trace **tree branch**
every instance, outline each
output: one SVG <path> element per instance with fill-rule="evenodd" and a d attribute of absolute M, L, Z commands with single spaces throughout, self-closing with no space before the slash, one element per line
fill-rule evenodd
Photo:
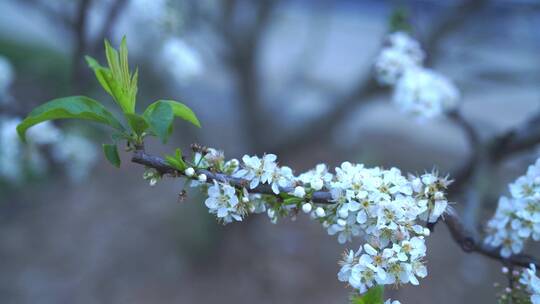
<path fill-rule="evenodd" d="M 459 245 L 464 252 L 470 253 L 474 252 L 505 264 L 523 267 L 527 267 L 532 263 L 540 267 L 540 261 L 534 257 L 522 254 L 517 255 L 513 255 L 508 258 L 502 257 L 499 252 L 499 248 L 495 248 L 484 245 L 481 241 L 476 240 L 470 232 L 466 230 L 455 212 L 452 211 L 444 216 L 444 221 L 450 231 L 454 241 Z M 150 155 L 141 150 L 136 150 L 133 155 L 132 162 L 157 170 L 161 174 L 167 174 L 175 177 L 184 176 L 183 173 L 169 166 L 163 158 Z M 249 185 L 249 181 L 224 174 L 207 170 L 197 169 L 196 174 L 206 174 L 208 183 L 214 181 L 224 182 L 240 189 L 245 188 Z M 312 202 L 319 204 L 333 204 L 330 192 L 326 191 L 315 191 L 312 196 Z M 271 195 L 275 195 L 269 184 L 261 184 L 255 188 L 250 190 L 251 193 L 257 193 Z M 280 192 L 289 193 L 295 190 L 291 187 L 280 187 Z"/>
<path fill-rule="evenodd" d="M 452 174 L 455 182 L 450 185 L 450 190 L 452 193 L 456 193 L 460 192 L 463 186 L 467 184 L 472 177 L 473 177 L 482 154 L 483 149 L 481 140 L 479 135 L 473 126 L 464 118 L 459 110 L 456 110 L 448 113 L 448 118 L 458 126 L 464 133 L 470 147 L 469 155 L 465 163 Z"/>
<path fill-rule="evenodd" d="M 498 162 L 517 153 L 525 151 L 539 144 L 540 144 L 540 112 L 538 112 L 523 124 L 497 137 L 489 144 L 488 151 L 488 155 L 493 162 Z"/>

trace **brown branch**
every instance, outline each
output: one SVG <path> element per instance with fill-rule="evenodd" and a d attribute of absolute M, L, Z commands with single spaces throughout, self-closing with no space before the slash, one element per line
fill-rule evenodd
<path fill-rule="evenodd" d="M 86 32 L 87 22 L 89 10 L 92 0 L 81 0 L 78 4 L 76 17 L 73 26 L 73 31 L 75 43 L 72 60 L 72 75 L 73 91 L 80 91 L 81 89 L 83 79 L 82 70 L 82 61 L 85 51 L 87 47 L 87 37 Z"/>
<path fill-rule="evenodd" d="M 470 180 L 474 175 L 481 158 L 483 149 L 481 140 L 479 135 L 473 126 L 464 118 L 459 110 L 456 110 L 448 113 L 448 118 L 458 126 L 463 132 L 470 147 L 469 155 L 465 163 L 452 174 L 454 181 L 451 185 L 449 190 L 452 194 L 459 193 L 464 185 L 468 184 Z"/>
<path fill-rule="evenodd" d="M 518 153 L 523 152 L 539 144 L 540 144 L 540 112 L 533 116 L 523 124 L 493 139 L 488 148 L 488 155 L 491 161 L 496 162 L 502 161 L 506 158 Z"/>
<path fill-rule="evenodd" d="M 492 247 L 486 245 L 482 242 L 476 239 L 473 234 L 467 231 L 457 215 L 453 212 L 452 212 L 444 216 L 444 221 L 450 232 L 454 241 L 461 247 L 464 252 L 470 253 L 474 252 L 495 260 L 497 260 L 505 264 L 523 267 L 528 267 L 531 263 L 536 265 L 538 268 L 540 265 L 540 261 L 534 257 L 528 255 L 522 254 L 513 255 L 507 258 L 502 257 L 500 254 L 500 248 Z"/>
<path fill-rule="evenodd" d="M 497 260 L 505 264 L 513 265 L 523 267 L 527 267 L 532 263 L 540 267 L 540 261 L 534 257 L 522 254 L 517 255 L 513 255 L 508 258 L 502 257 L 499 252 L 499 248 L 490 247 L 485 245 L 480 241 L 476 240 L 474 236 L 463 226 L 456 213 L 450 212 L 444 216 L 444 221 L 450 231 L 454 241 L 461 247 L 463 251 L 470 253 L 474 252 L 492 259 Z M 183 176 L 183 173 L 169 166 L 163 158 L 150 155 L 141 150 L 136 150 L 133 155 L 132 162 L 157 170 L 161 174 L 166 174 L 174 176 Z M 210 182 L 214 181 L 225 182 L 240 189 L 249 185 L 249 181 L 224 174 L 202 169 L 197 169 L 196 174 L 205 174 Z M 333 204 L 330 192 L 326 191 L 315 191 L 312 196 L 312 202 L 320 204 Z M 271 195 L 275 195 L 268 184 L 261 184 L 257 187 L 249 191 L 252 193 L 257 193 Z M 289 193 L 293 191 L 293 187 L 280 187 L 280 192 Z"/>

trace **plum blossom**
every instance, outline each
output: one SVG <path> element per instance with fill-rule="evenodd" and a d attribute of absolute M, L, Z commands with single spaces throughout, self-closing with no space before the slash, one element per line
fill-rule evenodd
<path fill-rule="evenodd" d="M 420 66 L 425 56 L 418 42 L 404 32 L 391 33 L 387 38 L 387 43 L 378 56 L 375 61 L 375 70 L 378 81 L 383 84 L 390 85 L 394 85 L 406 70 Z"/>
<path fill-rule="evenodd" d="M 244 212 L 239 204 L 239 200 L 234 187 L 226 184 L 221 184 L 215 181 L 214 180 L 214 185 L 208 188 L 208 197 L 205 202 L 206 207 L 208 208 L 210 213 L 214 214 L 225 223 L 229 223 L 233 221 L 242 221 L 242 216 Z"/>
<path fill-rule="evenodd" d="M 458 102 L 460 97 L 459 92 L 453 83 L 446 77 L 432 70 L 424 68 L 419 67 L 406 70 L 396 84 L 393 96 L 393 102 L 401 109 L 405 112 L 417 115 L 426 118 L 432 118 L 443 114 L 456 108 Z"/>
<path fill-rule="evenodd" d="M 176 82 L 183 83 L 192 79 L 203 73 L 203 60 L 197 51 L 181 38 L 173 37 L 165 41 L 162 48 L 162 64 L 166 71 L 168 71 L 174 78 Z"/>
<path fill-rule="evenodd" d="M 363 165 L 344 162 L 331 173 L 326 165 L 320 164 L 313 169 L 295 176 L 290 168 L 278 165 L 276 155 L 266 153 L 263 157 L 244 155 L 241 162 L 225 161 L 223 155 L 209 149 L 208 154 L 214 155 L 209 157 L 200 153 L 195 155 L 194 163 L 211 171 L 222 170 L 233 176 L 243 187 L 238 189 L 217 180 L 208 189 L 208 198 L 205 203 L 211 213 L 225 223 L 241 220 L 250 213 L 266 213 L 273 224 L 286 215 L 295 216 L 301 210 L 315 220 L 320 222 L 330 235 L 336 235 L 339 243 L 343 244 L 361 236 L 366 242 L 357 251 L 351 250 L 345 255 L 338 273 L 338 279 L 348 284 L 361 293 L 376 285 L 401 284 L 419 285 L 419 279 L 428 276 L 424 260 L 427 253 L 425 239 L 430 231 L 422 225 L 436 220 L 445 213 L 448 205 L 445 193 L 450 181 L 434 172 L 417 175 L 403 175 L 398 168 L 385 169 L 378 167 L 368 168 Z M 330 193 L 329 204 L 317 202 L 312 195 L 318 191 Z M 260 187 L 265 194 L 253 194 L 249 191 Z"/>
<path fill-rule="evenodd" d="M 520 279 L 520 283 L 526 286 L 527 291 L 531 294 L 531 300 L 532 304 L 540 304 L 540 278 L 536 274 L 536 267 L 534 264 L 530 264 L 530 267 L 522 272 Z"/>
<path fill-rule="evenodd" d="M 375 72 L 377 80 L 382 84 L 393 86 L 393 103 L 406 113 L 410 113 L 423 118 L 433 118 L 455 109 L 460 98 L 459 92 L 455 85 L 446 77 L 430 69 L 423 67 L 423 62 L 425 55 L 417 41 L 407 34 L 403 32 L 397 32 L 389 35 L 387 39 L 387 45 L 383 47 L 375 62 Z"/>
<path fill-rule="evenodd" d="M 540 159 L 529 167 L 526 174 L 517 178 L 514 182 L 509 185 L 509 189 L 511 197 L 504 196 L 500 197 L 498 206 L 494 216 L 487 223 L 485 243 L 495 247 L 500 247 L 501 256 L 508 257 L 513 254 L 517 254 L 521 252 L 527 240 L 531 238 L 536 241 L 540 241 Z"/>

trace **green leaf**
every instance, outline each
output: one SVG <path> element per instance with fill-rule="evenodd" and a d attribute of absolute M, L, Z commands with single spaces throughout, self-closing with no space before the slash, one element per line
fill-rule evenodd
<path fill-rule="evenodd" d="M 102 147 L 103 147 L 103 151 L 107 159 L 112 165 L 116 167 L 120 167 L 121 161 L 118 153 L 117 146 L 114 144 L 103 144 Z"/>
<path fill-rule="evenodd" d="M 138 135 L 140 135 L 149 128 L 148 124 L 142 116 L 136 114 L 126 113 L 125 114 L 125 115 L 132 130 Z"/>
<path fill-rule="evenodd" d="M 143 114 L 144 119 L 145 119 L 151 129 L 157 137 L 161 139 L 163 143 L 166 143 L 172 129 L 172 123 L 174 118 L 173 113 L 171 106 L 167 103 L 158 101 L 152 104 L 147 108 Z"/>
<path fill-rule="evenodd" d="M 85 57 L 90 68 L 93 69 L 97 79 L 106 92 L 113 97 L 114 101 L 119 105 L 124 113 L 134 113 L 135 111 L 137 89 L 138 69 L 132 76 L 129 70 L 127 44 L 124 36 L 119 51 L 113 48 L 108 41 L 105 41 L 105 49 L 108 66 L 108 68 L 101 66 L 96 60 L 89 56 Z"/>
<path fill-rule="evenodd" d="M 371 288 L 365 293 L 362 295 L 357 296 L 353 297 L 351 303 L 354 304 L 383 304 L 383 298 L 384 288 L 382 285 L 378 285 Z"/>
<path fill-rule="evenodd" d="M 106 92 L 114 98 L 113 87 L 114 86 L 113 82 L 112 75 L 109 69 L 102 66 L 93 58 L 89 56 L 85 56 L 88 66 L 94 71 L 96 78 Z"/>
<path fill-rule="evenodd" d="M 160 102 L 168 103 L 172 108 L 173 112 L 175 116 L 187 121 L 200 128 L 201 126 L 199 120 L 191 109 L 182 103 L 172 100 L 159 100 L 155 103 Z"/>
<path fill-rule="evenodd" d="M 17 131 L 22 141 L 26 141 L 25 135 L 27 129 L 39 123 L 50 120 L 61 119 L 79 119 L 95 121 L 112 127 L 122 132 L 126 131 L 119 121 L 101 104 L 97 101 L 84 96 L 72 96 L 52 100 L 34 109 L 17 127 Z"/>

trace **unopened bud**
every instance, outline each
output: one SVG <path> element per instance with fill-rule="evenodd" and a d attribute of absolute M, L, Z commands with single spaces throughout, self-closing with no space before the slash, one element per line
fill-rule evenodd
<path fill-rule="evenodd" d="M 319 207 L 317 207 L 315 211 L 315 212 L 318 217 L 323 217 L 325 216 L 325 212 L 323 208 Z"/>
<path fill-rule="evenodd" d="M 184 172 L 186 176 L 191 177 L 195 174 L 195 170 L 191 167 L 188 168 L 184 171 L 186 172 Z"/>
<path fill-rule="evenodd" d="M 311 212 L 312 208 L 312 204 L 310 203 L 306 203 L 302 205 L 302 211 L 305 213 L 307 213 Z"/>
<path fill-rule="evenodd" d="M 304 188 L 300 186 L 296 186 L 294 190 L 293 195 L 300 198 L 304 198 L 306 193 Z"/>

